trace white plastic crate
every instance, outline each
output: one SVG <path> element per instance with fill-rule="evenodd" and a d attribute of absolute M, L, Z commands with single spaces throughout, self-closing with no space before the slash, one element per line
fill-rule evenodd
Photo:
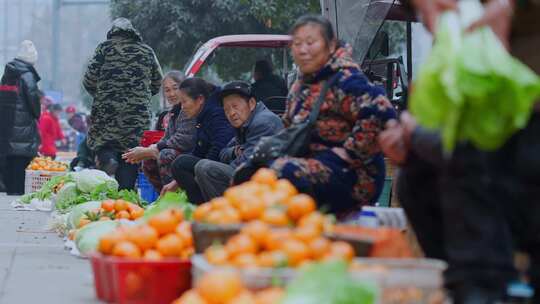
<path fill-rule="evenodd" d="M 65 175 L 68 172 L 64 171 L 60 172 L 56 171 L 32 170 L 25 170 L 25 194 L 31 193 L 40 190 L 43 185 L 49 181 L 52 177 Z"/>

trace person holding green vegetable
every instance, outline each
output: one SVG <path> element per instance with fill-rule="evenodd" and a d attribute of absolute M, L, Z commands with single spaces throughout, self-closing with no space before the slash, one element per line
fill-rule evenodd
<path fill-rule="evenodd" d="M 379 142 L 386 155 L 401 166 L 398 181 L 398 195 L 426 255 L 448 261 L 449 268 L 445 276 L 447 284 L 455 303 L 494 303 L 505 299 L 508 283 L 517 277 L 513 264 L 513 252 L 518 249 L 530 254 L 530 283 L 536 289 L 534 303 L 540 303 L 540 204 L 540 137 L 540 115 L 537 102 L 526 127 L 514 133 L 503 146 L 491 152 L 481 151 L 470 142 L 459 142 L 451 155 L 445 154 L 440 132 L 428 130 L 418 125 L 415 118 L 407 113 L 402 114 L 400 122 L 394 121 L 388 123 L 386 131 L 380 135 Z M 505 47 L 509 47 L 512 53 L 536 73 L 540 73 L 540 4 L 536 1 L 493 0 L 485 3 L 483 16 L 468 27 L 469 33 L 488 25 Z M 451 0 L 414 0 L 413 4 L 427 27 L 434 32 L 440 15 L 445 11 L 456 9 L 457 3 Z M 475 113 L 478 120 L 482 120 L 482 113 Z"/>

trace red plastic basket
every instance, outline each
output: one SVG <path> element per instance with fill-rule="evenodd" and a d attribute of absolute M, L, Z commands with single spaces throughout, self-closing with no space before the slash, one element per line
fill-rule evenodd
<path fill-rule="evenodd" d="M 117 298 L 113 284 L 112 264 L 108 260 L 107 262 L 107 257 L 95 254 L 97 255 L 91 255 L 90 258 L 91 263 L 94 274 L 94 283 L 96 295 L 99 300 L 107 302 L 112 303 L 116 302 Z"/>
<path fill-rule="evenodd" d="M 191 263 L 189 260 L 167 259 L 160 261 L 149 261 L 128 259 L 112 257 L 105 257 L 101 255 L 96 255 L 91 258 L 94 274 L 94 278 L 97 297 L 101 300 L 111 302 L 122 304 L 141 304 L 145 303 L 160 304 L 169 304 L 182 295 L 182 293 L 191 288 Z M 105 266 L 99 267 L 100 263 Z"/>
<path fill-rule="evenodd" d="M 143 136 L 141 140 L 141 144 L 143 147 L 147 147 L 158 142 L 163 137 L 165 133 L 164 131 L 148 130 L 143 132 Z"/>

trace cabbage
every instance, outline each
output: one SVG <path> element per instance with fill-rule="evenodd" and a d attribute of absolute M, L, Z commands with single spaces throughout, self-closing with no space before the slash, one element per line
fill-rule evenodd
<path fill-rule="evenodd" d="M 461 16 L 456 12 L 447 12 L 441 16 L 433 50 L 420 72 L 411 96 L 410 110 L 422 126 L 441 131 L 445 152 L 452 152 L 457 142 L 469 141 L 479 149 L 489 151 L 500 147 L 518 130 L 526 125 L 532 112 L 532 106 L 540 95 L 540 78 L 531 70 L 508 53 L 489 27 L 483 27 L 471 33 L 464 33 L 463 29 L 480 17 L 483 11 L 482 5 L 477 1 L 459 1 Z"/>
<path fill-rule="evenodd" d="M 28 204 L 33 200 L 31 199 L 37 199 L 41 201 L 51 199 L 54 192 L 54 188 L 61 183 L 67 183 L 73 181 L 73 173 L 66 173 L 68 174 L 53 177 L 42 186 L 38 191 L 30 193 L 23 195 L 20 199 L 21 203 Z"/>
<path fill-rule="evenodd" d="M 376 303 L 378 291 L 375 285 L 365 282 L 359 282 L 352 279 L 347 269 L 346 263 L 342 261 L 335 261 L 307 266 L 301 274 L 290 283 L 286 290 L 286 294 L 281 304 L 317 304 L 321 303 L 330 304 L 372 304 Z"/>
<path fill-rule="evenodd" d="M 64 185 L 57 194 L 56 197 L 56 205 L 57 205 L 59 209 L 63 209 L 63 206 L 66 206 L 70 204 L 77 199 L 79 192 L 77 188 L 76 183 L 72 182 L 69 182 Z"/>
<path fill-rule="evenodd" d="M 79 190 L 86 193 L 90 193 L 101 185 L 105 184 L 107 190 L 114 191 L 118 191 L 118 182 L 113 178 L 109 176 L 104 172 L 99 170 L 91 169 L 85 169 L 75 174 L 74 178 L 76 182 L 77 186 Z"/>
<path fill-rule="evenodd" d="M 194 211 L 195 207 L 189 203 L 187 195 L 184 191 L 179 192 L 168 192 L 166 193 L 150 206 L 147 208 L 144 214 L 144 218 L 147 219 L 161 212 L 171 208 L 179 208 L 183 210 L 185 219 L 190 220 L 192 216 L 192 212 Z"/>
<path fill-rule="evenodd" d="M 101 202 L 97 201 L 91 201 L 76 206 L 72 209 L 67 218 L 67 223 L 68 229 L 74 229 L 78 227 L 78 224 L 80 220 L 87 211 L 96 210 L 94 209 L 100 208 L 101 204 Z"/>
<path fill-rule="evenodd" d="M 82 228 L 76 233 L 75 238 L 75 243 L 77 247 L 81 254 L 85 255 L 91 252 L 96 251 L 99 243 L 100 238 L 106 234 L 111 232 L 118 227 L 119 223 L 115 221 L 98 221 L 90 223 Z"/>

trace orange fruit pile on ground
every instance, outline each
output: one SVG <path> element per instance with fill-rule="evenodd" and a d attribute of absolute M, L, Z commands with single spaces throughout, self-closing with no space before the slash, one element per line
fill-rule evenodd
<path fill-rule="evenodd" d="M 136 204 L 120 199 L 115 200 L 105 200 L 101 203 L 101 207 L 95 210 L 87 212 L 80 220 L 79 222 L 78 229 L 94 221 L 112 220 L 119 219 L 136 220 L 144 215 L 144 209 Z"/>
<path fill-rule="evenodd" d="M 272 304 L 279 303 L 282 299 L 284 295 L 284 291 L 282 288 L 274 287 L 255 292 L 250 291 L 244 286 L 238 273 L 228 270 L 217 270 L 204 274 L 196 284 L 194 288 L 184 293 L 180 298 L 173 302 L 173 304 L 264 304 Z"/>
<path fill-rule="evenodd" d="M 231 187 L 225 191 L 223 196 L 214 199 L 197 207 L 193 215 L 195 221 L 213 224 L 236 224 L 249 222 L 255 220 L 259 220 L 273 226 L 284 227 L 297 224 L 304 217 L 315 212 L 317 207 L 315 201 L 309 195 L 303 194 L 299 194 L 296 188 L 286 179 L 278 179 L 274 171 L 270 169 L 260 169 L 252 178 L 250 181 L 237 186 Z"/>
<path fill-rule="evenodd" d="M 298 227 L 291 229 L 287 228 L 271 229 L 270 225 L 260 220 L 253 221 L 243 226 L 240 233 L 230 238 L 225 245 L 213 245 L 204 251 L 204 256 L 209 263 L 215 265 L 230 265 L 242 268 L 257 267 L 298 267 L 311 262 L 332 260 L 336 259 L 352 261 L 355 255 L 354 249 L 350 244 L 341 241 L 333 242 L 322 236 L 324 218 L 319 213 L 312 213 L 300 219 Z"/>
<path fill-rule="evenodd" d="M 49 157 L 35 157 L 28 166 L 27 169 L 32 170 L 38 170 L 53 171 L 60 172 L 67 171 L 68 167 L 68 165 L 62 162 L 55 161 L 53 160 Z"/>
<path fill-rule="evenodd" d="M 177 209 L 169 209 L 158 214 L 148 219 L 147 223 L 142 224 L 135 226 L 122 226 L 111 233 L 102 237 L 99 242 L 98 249 L 102 254 L 129 258 L 139 258 L 156 261 L 165 258 L 179 258 L 186 259 L 191 257 L 194 253 L 193 242 L 190 223 L 183 220 L 183 214 L 181 210 Z"/>

